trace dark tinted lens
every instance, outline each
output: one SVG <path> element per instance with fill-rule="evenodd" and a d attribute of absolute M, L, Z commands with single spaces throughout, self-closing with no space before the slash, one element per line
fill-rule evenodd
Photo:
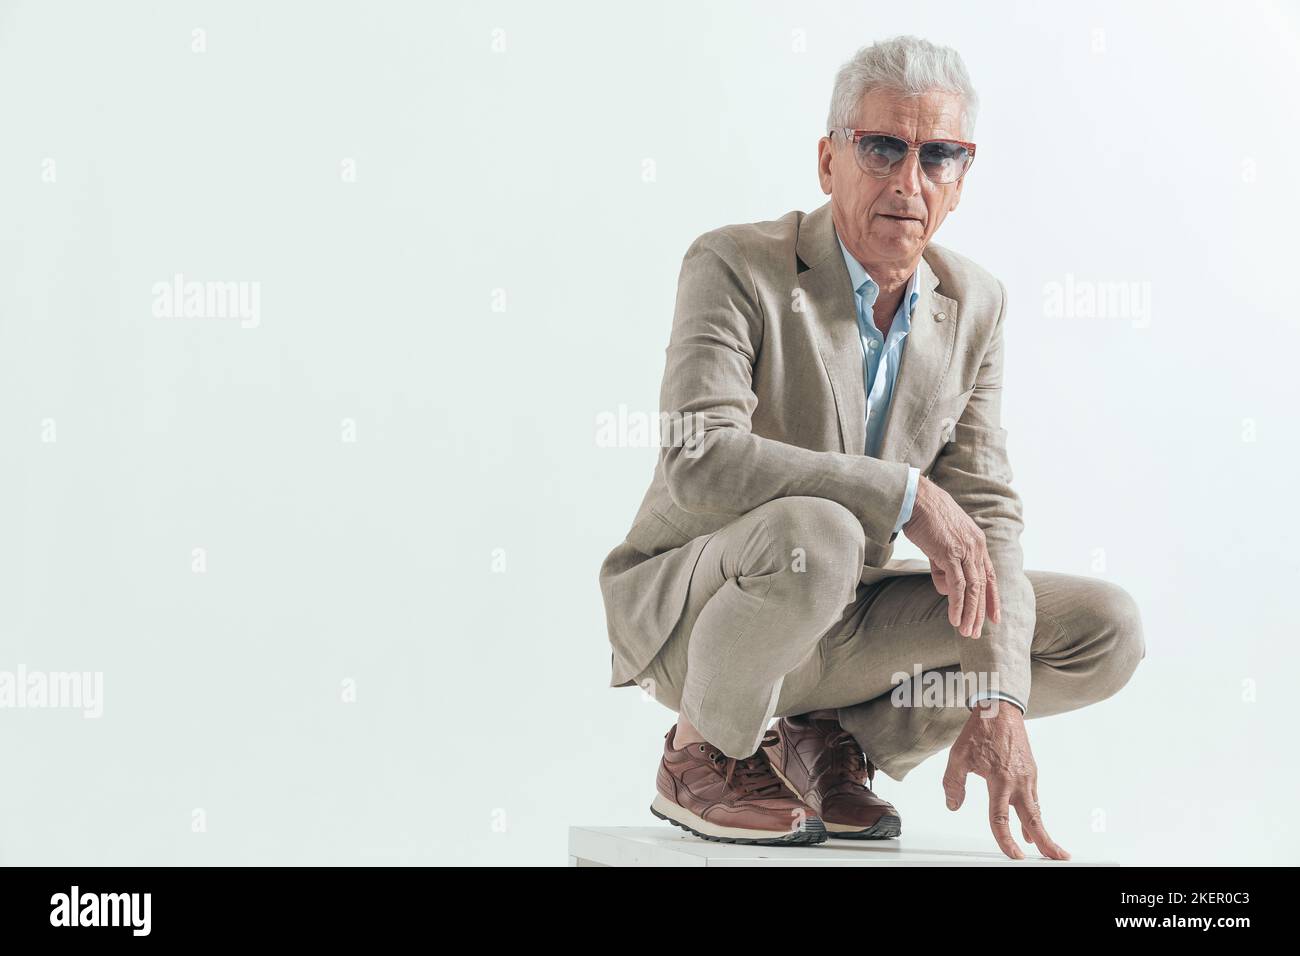
<path fill-rule="evenodd" d="M 908 147 L 905 142 L 894 137 L 879 135 L 868 135 L 861 138 L 857 144 L 859 160 L 865 168 L 875 170 L 887 170 L 906 155 Z"/>
<path fill-rule="evenodd" d="M 919 149 L 920 164 L 925 175 L 937 183 L 946 183 L 953 182 L 960 178 L 969 162 L 969 153 L 966 148 L 957 144 L 941 142 L 928 142 L 921 145 Z"/>

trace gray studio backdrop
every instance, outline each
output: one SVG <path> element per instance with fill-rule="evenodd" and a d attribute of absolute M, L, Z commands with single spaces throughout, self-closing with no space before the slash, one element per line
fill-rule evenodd
<path fill-rule="evenodd" d="M 1076 855 L 1143 863 L 1253 863 L 1295 860 L 1296 505 L 1295 265 L 1298 18 L 1294 4 L 1195 4 L 1153 5 L 766 3 L 7 3 L 0 6 L 0 700 L 0 863 L 563 863 L 568 824 L 645 824 L 667 712 L 633 690 L 612 690 L 596 568 L 626 529 L 656 456 L 633 428 L 603 438 L 600 423 L 654 414 L 681 254 L 700 231 L 821 204 L 813 165 L 835 68 L 863 42 L 908 31 L 960 48 L 982 95 L 979 162 L 939 240 L 989 267 L 1010 289 L 1006 424 L 1017 485 L 1025 499 L 1027 564 L 1119 581 L 1142 603 L 1149 655 L 1120 697 L 1031 727 L 1048 827 Z M 918 835 L 987 837 L 982 787 L 959 815 L 944 810 L 938 757 L 885 791 Z"/>

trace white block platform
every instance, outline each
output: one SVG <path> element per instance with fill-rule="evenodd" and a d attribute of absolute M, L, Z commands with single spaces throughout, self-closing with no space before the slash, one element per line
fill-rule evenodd
<path fill-rule="evenodd" d="M 1049 861 L 1037 855 L 1036 849 L 1020 844 L 1028 857 L 1022 861 L 1009 860 L 995 847 L 991 833 L 985 840 L 905 834 L 898 840 L 879 841 L 830 840 L 822 844 L 805 847 L 752 847 L 704 841 L 668 824 L 648 827 L 569 827 L 569 866 L 876 866 L 1118 866 L 1116 862 L 1096 860 Z"/>

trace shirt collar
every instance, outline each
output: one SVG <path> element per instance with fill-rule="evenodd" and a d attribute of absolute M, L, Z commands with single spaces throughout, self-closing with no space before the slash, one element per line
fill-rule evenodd
<path fill-rule="evenodd" d="M 849 252 L 837 233 L 837 238 L 855 293 L 865 296 L 864 287 L 869 283 L 872 290 L 871 299 L 873 303 L 879 287 L 854 256 Z M 916 269 L 910 278 L 902 300 L 908 307 L 904 310 L 905 328 L 910 326 L 910 319 L 918 298 L 919 269 Z"/>

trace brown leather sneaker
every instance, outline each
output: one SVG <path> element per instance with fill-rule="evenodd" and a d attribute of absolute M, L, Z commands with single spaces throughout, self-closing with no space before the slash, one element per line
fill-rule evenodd
<path fill-rule="evenodd" d="M 866 757 L 854 737 L 834 720 L 810 719 L 801 716 L 782 718 L 775 727 L 778 741 L 771 755 L 774 770 L 794 793 L 800 796 L 822 819 L 830 837 L 853 839 L 892 839 L 901 835 L 901 818 L 893 806 L 872 792 L 870 786 L 874 778 L 875 768 Z"/>
<path fill-rule="evenodd" d="M 665 746 L 657 777 L 657 794 L 650 808 L 653 814 L 705 839 L 729 843 L 767 845 L 801 845 L 821 843 L 827 839 L 826 827 L 809 806 L 794 796 L 773 772 L 767 751 L 777 743 L 777 735 L 769 729 L 757 753 L 742 759 L 730 758 L 707 742 L 674 749 L 675 724 L 665 736 Z"/>

